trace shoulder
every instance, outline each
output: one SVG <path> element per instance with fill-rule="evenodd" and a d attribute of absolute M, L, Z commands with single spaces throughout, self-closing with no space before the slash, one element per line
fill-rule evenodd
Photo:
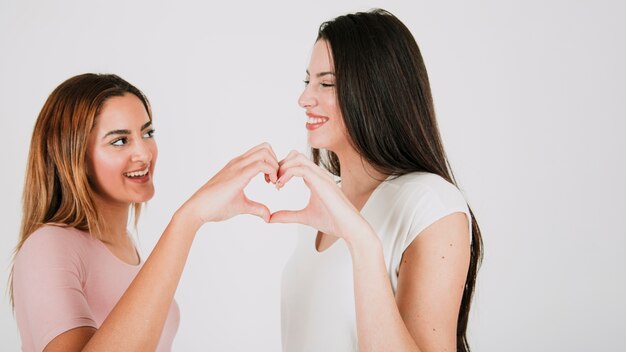
<path fill-rule="evenodd" d="M 469 221 L 471 216 L 466 200 L 460 190 L 453 184 L 436 174 L 419 172 L 406 174 L 386 181 L 391 184 L 395 194 L 394 199 L 394 208 L 401 209 L 410 223 L 405 244 L 406 247 L 414 238 L 418 234 L 431 225 L 443 218 L 454 213 L 463 213 Z"/>
<path fill-rule="evenodd" d="M 64 257 L 74 257 L 80 254 L 86 246 L 88 246 L 94 240 L 89 233 L 84 232 L 71 227 L 66 227 L 58 225 L 45 224 L 29 235 L 16 255 L 15 261 L 16 265 L 23 260 L 31 260 L 36 257 L 38 260 L 53 259 L 60 259 Z"/>
<path fill-rule="evenodd" d="M 413 172 L 386 181 L 391 184 L 396 191 L 404 197 L 409 199 L 413 204 L 431 207 L 450 209 L 454 209 L 459 211 L 468 212 L 466 200 L 460 190 L 453 184 L 438 175 L 424 172 Z"/>
<path fill-rule="evenodd" d="M 90 234 L 72 227 L 50 224 L 45 224 L 30 234 L 21 248 L 48 246 L 61 246 L 65 247 L 70 246 L 70 247 L 89 242 L 92 238 Z"/>
<path fill-rule="evenodd" d="M 16 255 L 12 272 L 12 289 L 16 318 L 25 350 L 42 350 L 55 337 L 66 331 L 83 326 L 97 327 L 88 301 L 85 289 L 88 276 L 88 263 L 93 257 L 89 251 L 97 241 L 88 233 L 69 227 L 49 224 L 41 227 L 30 234 Z"/>

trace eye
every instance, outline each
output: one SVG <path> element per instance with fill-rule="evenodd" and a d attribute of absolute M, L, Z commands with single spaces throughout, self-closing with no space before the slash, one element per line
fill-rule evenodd
<path fill-rule="evenodd" d="M 114 146 L 122 146 L 128 143 L 126 142 L 128 141 L 126 137 L 121 137 L 112 141 L 110 144 Z"/>
<path fill-rule="evenodd" d="M 154 129 L 150 129 L 150 130 L 145 131 L 143 137 L 146 138 L 153 138 L 154 136 L 155 131 Z"/>
<path fill-rule="evenodd" d="M 306 80 L 303 80 L 305 87 L 309 85 L 310 81 L 309 79 L 304 79 Z"/>
<path fill-rule="evenodd" d="M 321 86 L 325 88 L 331 87 L 335 87 L 335 84 L 331 83 L 320 83 Z"/>

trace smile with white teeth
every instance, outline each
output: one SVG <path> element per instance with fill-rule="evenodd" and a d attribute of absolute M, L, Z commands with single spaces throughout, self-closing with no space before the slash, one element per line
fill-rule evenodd
<path fill-rule="evenodd" d="M 149 167 L 146 167 L 144 170 L 131 172 L 124 173 L 125 176 L 130 177 L 141 177 L 145 176 L 148 172 L 149 171 Z"/>
<path fill-rule="evenodd" d="M 315 124 L 324 123 L 324 122 L 328 121 L 328 118 L 315 117 L 308 117 L 308 119 L 307 123 L 310 124 Z"/>

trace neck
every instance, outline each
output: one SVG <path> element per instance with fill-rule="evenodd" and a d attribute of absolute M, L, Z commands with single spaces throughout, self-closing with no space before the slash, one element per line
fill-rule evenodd
<path fill-rule="evenodd" d="M 353 148 L 349 147 L 342 151 L 336 153 L 340 163 L 341 188 L 343 192 L 358 209 L 363 205 L 358 203 L 364 203 L 374 190 L 387 176 L 374 168 L 357 153 Z"/>
<path fill-rule="evenodd" d="M 112 243 L 127 242 L 127 228 L 129 213 L 129 204 L 125 203 L 114 203 L 98 198 L 96 201 L 97 210 L 101 215 L 104 222 L 104 226 L 101 240 L 106 243 Z"/>

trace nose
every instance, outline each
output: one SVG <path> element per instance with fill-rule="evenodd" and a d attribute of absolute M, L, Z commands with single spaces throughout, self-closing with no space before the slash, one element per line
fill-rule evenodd
<path fill-rule="evenodd" d="M 311 91 L 311 87 L 309 84 L 304 90 L 300 96 L 298 100 L 298 103 L 300 107 L 307 109 L 312 107 L 316 105 L 317 101 L 314 95 Z"/>
<path fill-rule="evenodd" d="M 149 144 L 153 142 L 152 140 L 147 140 L 142 138 L 136 143 L 133 149 L 131 157 L 131 162 L 138 162 L 146 164 L 150 163 L 152 159 L 153 155 L 152 149 Z"/>

